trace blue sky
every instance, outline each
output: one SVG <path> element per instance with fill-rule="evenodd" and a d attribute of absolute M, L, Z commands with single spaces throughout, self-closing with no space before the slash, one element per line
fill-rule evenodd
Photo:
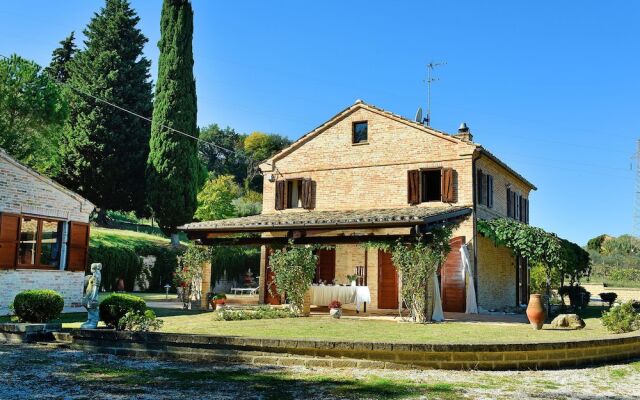
<path fill-rule="evenodd" d="M 426 103 L 425 66 L 430 60 L 448 62 L 436 71 L 440 80 L 433 85 L 432 126 L 452 133 L 463 120 L 470 125 L 476 141 L 484 145 L 539 187 L 531 197 L 531 222 L 581 244 L 601 233 L 617 235 L 633 231 L 634 175 L 632 159 L 640 132 L 639 115 L 640 2 L 552 1 L 521 2 L 435 1 L 380 1 L 256 2 L 194 0 L 194 49 L 200 125 L 215 123 L 243 132 L 260 131 L 279 133 L 295 140 L 359 98 L 410 118 Z M 58 2 L 42 1 L 3 2 L 0 12 L 0 54 L 16 53 L 47 65 L 52 50 L 71 31 L 81 32 L 93 13 L 101 7 L 103 1 L 73 0 Z M 142 20 L 140 26 L 150 40 L 144 52 L 152 62 L 152 75 L 157 73 L 160 1 L 131 1 Z"/>

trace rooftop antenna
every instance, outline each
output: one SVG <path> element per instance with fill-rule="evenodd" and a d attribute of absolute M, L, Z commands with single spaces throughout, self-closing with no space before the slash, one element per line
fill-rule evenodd
<path fill-rule="evenodd" d="M 425 81 L 427 84 L 427 108 L 426 117 L 424 121 L 425 125 L 430 127 L 431 119 L 431 83 L 439 80 L 439 78 L 433 76 L 433 71 L 435 67 L 441 66 L 447 64 L 446 62 L 435 62 L 431 61 L 427 66 L 427 78 Z"/>
<path fill-rule="evenodd" d="M 640 236 L 640 139 L 638 139 L 637 144 L 637 148 L 635 156 L 636 160 L 636 179 L 635 186 L 636 184 L 635 197 L 634 220 L 633 228 L 635 236 Z"/>

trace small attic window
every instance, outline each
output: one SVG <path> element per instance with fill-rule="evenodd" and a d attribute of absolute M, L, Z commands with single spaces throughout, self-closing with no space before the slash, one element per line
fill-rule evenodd
<path fill-rule="evenodd" d="M 359 122 L 354 122 L 352 130 L 352 144 L 368 143 L 368 121 L 361 121 Z"/>

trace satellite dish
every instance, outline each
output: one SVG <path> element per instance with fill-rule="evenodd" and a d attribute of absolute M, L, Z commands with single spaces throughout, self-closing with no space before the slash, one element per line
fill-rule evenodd
<path fill-rule="evenodd" d="M 421 123 L 423 122 L 423 112 L 421 107 L 419 107 L 416 113 L 415 120 L 416 122 Z"/>

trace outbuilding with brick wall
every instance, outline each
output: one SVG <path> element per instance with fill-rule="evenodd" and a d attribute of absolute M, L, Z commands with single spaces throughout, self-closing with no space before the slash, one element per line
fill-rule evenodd
<path fill-rule="evenodd" d="M 48 178 L 37 173 L 9 156 L 4 150 L 0 149 L 0 315 L 7 314 L 16 294 L 26 289 L 52 289 L 60 293 L 65 300 L 65 312 L 80 310 L 89 241 L 89 217 L 95 206 L 87 200 Z"/>

